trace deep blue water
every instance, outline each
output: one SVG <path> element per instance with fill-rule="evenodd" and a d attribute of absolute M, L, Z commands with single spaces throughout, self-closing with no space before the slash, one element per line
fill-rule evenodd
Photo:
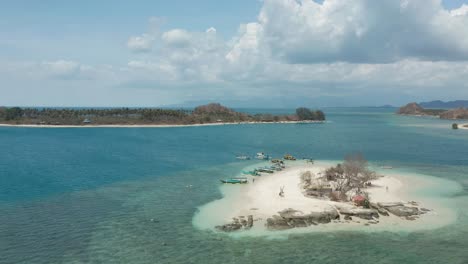
<path fill-rule="evenodd" d="M 0 128 L 0 263 L 337 263 L 468 263 L 468 222 L 465 209 L 461 208 L 459 219 L 454 225 L 438 230 L 406 234 L 379 234 L 345 233 L 292 236 L 288 240 L 275 241 L 259 238 L 235 239 L 221 235 L 194 229 L 191 220 L 198 207 L 221 196 L 218 189 L 218 178 L 234 174 L 247 164 L 233 159 L 236 154 L 252 154 L 261 150 L 277 157 L 289 152 L 296 156 L 327 160 L 338 160 L 348 153 L 360 151 L 374 164 L 383 164 L 457 181 L 464 190 L 456 195 L 461 207 L 468 207 L 468 130 L 450 130 L 451 122 L 430 118 L 404 117 L 394 115 L 392 108 L 325 108 L 328 120 L 326 124 L 269 124 L 166 128 Z M 292 110 L 270 109 L 270 113 L 286 113 Z M 161 220 L 157 225 L 147 220 L 154 217 Z M 183 187 L 191 183 L 196 187 L 191 191 Z"/>

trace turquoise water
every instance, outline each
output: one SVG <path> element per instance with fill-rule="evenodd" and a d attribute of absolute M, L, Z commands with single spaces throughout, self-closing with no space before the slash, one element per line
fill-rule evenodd
<path fill-rule="evenodd" d="M 452 122 L 429 118 L 400 117 L 392 114 L 394 109 L 349 108 L 345 109 L 325 109 L 329 122 L 325 124 L 272 124 L 171 128 L 90 128 L 86 129 L 0 128 L 0 250 L 0 263 L 450 263 L 468 263 L 468 130 L 452 131 L 449 126 Z M 421 232 L 381 233 L 347 232 L 294 235 L 279 239 L 256 237 L 237 238 L 193 228 L 192 219 L 199 206 L 221 197 L 218 179 L 232 175 L 253 162 L 238 162 L 232 157 L 242 153 L 253 153 L 264 151 L 276 156 L 289 152 L 299 157 L 311 157 L 322 160 L 339 160 L 347 153 L 361 150 L 375 165 L 390 165 L 406 171 L 430 175 L 454 181 L 461 185 L 461 192 L 444 194 L 451 197 L 459 210 L 456 223 L 439 229 Z M 194 185 L 189 190 L 185 185 Z"/>

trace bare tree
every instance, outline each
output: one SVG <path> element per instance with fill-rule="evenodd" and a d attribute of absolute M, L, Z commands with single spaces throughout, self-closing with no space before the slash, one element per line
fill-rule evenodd
<path fill-rule="evenodd" d="M 311 172 L 309 171 L 302 173 L 301 176 L 301 181 L 304 186 L 305 187 L 311 186 L 310 185 L 312 181 L 312 176 L 313 176 Z"/>
<path fill-rule="evenodd" d="M 346 185 L 352 188 L 360 188 L 364 187 L 367 182 L 376 178 L 377 176 L 375 172 L 370 170 L 368 166 L 368 162 L 361 153 L 354 153 L 346 156 L 343 164 L 344 176 L 347 180 Z"/>

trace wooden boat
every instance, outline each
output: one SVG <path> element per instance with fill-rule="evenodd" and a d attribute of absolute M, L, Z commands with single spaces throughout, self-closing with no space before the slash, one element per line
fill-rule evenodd
<path fill-rule="evenodd" d="M 266 154 L 262 152 L 260 152 L 256 154 L 256 159 L 265 160 L 266 160 L 270 159 L 269 155 Z"/>
<path fill-rule="evenodd" d="M 242 173 L 246 175 L 257 176 L 261 176 L 259 172 L 256 170 L 252 170 L 254 171 L 242 171 Z"/>
<path fill-rule="evenodd" d="M 280 171 L 284 168 L 280 165 L 274 165 L 270 167 L 269 168 L 276 171 Z"/>
<path fill-rule="evenodd" d="M 275 171 L 270 168 L 258 168 L 257 170 L 258 172 L 271 173 L 269 174 L 273 173 L 275 173 L 273 172 Z"/>
<path fill-rule="evenodd" d="M 247 178 L 239 177 L 237 178 L 232 178 L 219 180 L 223 183 L 228 184 L 244 184 L 248 183 L 248 182 Z"/>
<path fill-rule="evenodd" d="M 382 166 L 379 168 L 384 169 L 393 169 L 393 167 L 391 166 Z"/>

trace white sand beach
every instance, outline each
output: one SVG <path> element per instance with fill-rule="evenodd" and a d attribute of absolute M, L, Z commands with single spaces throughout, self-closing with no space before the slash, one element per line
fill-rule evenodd
<path fill-rule="evenodd" d="M 223 122 L 210 123 L 196 124 L 180 124 L 182 125 L 170 124 L 167 125 L 163 124 L 133 124 L 120 124 L 100 125 L 94 124 L 72 125 L 52 125 L 30 124 L 0 124 L 0 127 L 12 127 L 35 128 L 160 128 L 183 127 L 189 127 L 212 126 L 235 125 L 265 124 L 292 124 L 315 123 L 319 124 L 322 123 L 326 123 L 326 121 L 279 121 L 275 122 L 235 122 L 231 123 Z"/>
<path fill-rule="evenodd" d="M 313 212 L 322 212 L 332 207 L 356 207 L 351 203 L 336 202 L 306 197 L 300 186 L 300 173 L 307 171 L 317 174 L 333 164 L 324 162 L 320 162 L 312 164 L 299 161 L 295 162 L 287 162 L 287 168 L 282 171 L 257 177 L 249 177 L 249 184 L 237 185 L 224 185 L 220 187 L 224 196 L 222 199 L 214 201 L 201 207 L 199 212 L 195 216 L 193 222 L 195 226 L 201 229 L 212 229 L 218 225 L 229 223 L 235 217 L 253 215 L 254 225 L 250 230 L 234 232 L 238 235 L 265 235 L 277 231 L 270 231 L 265 228 L 266 219 L 278 214 L 279 211 L 290 208 L 306 213 Z M 384 170 L 385 176 L 373 181 L 373 186 L 365 189 L 369 194 L 372 203 L 387 202 L 401 202 L 406 203 L 416 201 L 418 207 L 432 210 L 419 216 L 414 220 L 408 220 L 394 215 L 386 216 L 380 216 L 377 223 L 368 224 L 369 221 L 355 217 L 350 221 L 344 221 L 342 217 L 339 221 L 333 221 L 327 224 L 322 224 L 301 228 L 295 228 L 279 232 L 306 232 L 348 230 L 383 231 L 408 231 L 437 228 L 453 222 L 456 218 L 456 212 L 446 206 L 441 197 L 435 198 L 421 194 L 421 190 L 435 188 L 441 183 L 439 179 L 400 175 Z M 279 197 L 280 187 L 284 187 L 284 197 Z"/>

